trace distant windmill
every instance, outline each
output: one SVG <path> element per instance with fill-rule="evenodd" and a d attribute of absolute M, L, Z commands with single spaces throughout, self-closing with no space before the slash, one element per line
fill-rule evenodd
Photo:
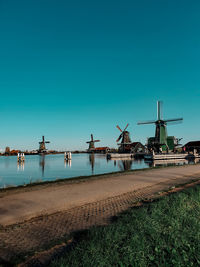
<path fill-rule="evenodd" d="M 89 146 L 88 151 L 91 152 L 95 149 L 95 147 L 94 143 L 96 142 L 100 142 L 100 140 L 94 140 L 93 138 L 93 134 L 91 134 L 91 139 L 92 140 L 85 142 L 89 144 Z"/>
<path fill-rule="evenodd" d="M 119 130 L 121 133 L 116 141 L 117 142 L 119 142 L 121 139 L 121 143 L 117 144 L 120 145 L 119 150 L 119 152 L 126 152 L 130 151 L 130 147 L 132 143 L 129 135 L 129 132 L 127 131 L 126 130 L 129 125 L 128 123 L 122 132 L 121 128 L 118 125 L 116 126 Z"/>
<path fill-rule="evenodd" d="M 178 139 L 173 136 L 168 136 L 167 134 L 167 130 L 166 126 L 169 124 L 173 124 L 179 122 L 180 122 L 184 119 L 182 118 L 170 119 L 164 120 L 162 116 L 162 109 L 161 105 L 162 103 L 161 101 L 157 101 L 157 120 L 155 121 L 138 122 L 138 125 L 147 124 L 156 124 L 155 137 L 152 137 L 148 138 L 148 148 L 151 149 L 156 150 L 154 151 L 160 152 L 160 150 L 165 151 L 174 150 L 175 146 L 179 145 L 178 144 Z"/>
<path fill-rule="evenodd" d="M 41 153 L 45 153 L 47 151 L 46 148 L 45 144 L 50 143 L 50 141 L 45 141 L 45 137 L 43 136 L 42 135 L 42 140 L 43 141 L 39 142 L 39 148 L 38 152 Z"/>

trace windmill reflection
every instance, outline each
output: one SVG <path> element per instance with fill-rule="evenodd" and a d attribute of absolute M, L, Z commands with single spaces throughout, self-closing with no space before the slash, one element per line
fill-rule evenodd
<path fill-rule="evenodd" d="M 131 169 L 133 161 L 131 160 L 122 160 L 118 161 L 118 166 L 121 171 L 127 171 Z"/>
<path fill-rule="evenodd" d="M 44 177 L 45 163 L 45 155 L 40 155 L 40 160 L 39 164 L 41 168 L 42 172 L 42 177 Z"/>
<path fill-rule="evenodd" d="M 89 155 L 89 161 L 91 166 L 92 174 L 94 173 L 95 157 L 96 156 L 92 153 L 90 154 Z"/>

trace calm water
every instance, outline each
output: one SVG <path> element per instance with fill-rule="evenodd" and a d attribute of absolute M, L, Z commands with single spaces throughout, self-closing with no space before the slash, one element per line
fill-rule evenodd
<path fill-rule="evenodd" d="M 52 180 L 76 177 L 81 176 L 86 176 L 94 174 L 99 174 L 113 172 L 118 171 L 131 170 L 152 167 L 153 165 L 152 163 L 148 163 L 143 160 L 107 160 L 105 155 L 95 154 L 97 155 L 87 154 L 72 154 L 72 160 L 68 162 L 64 161 L 64 154 L 60 154 L 56 155 L 44 155 L 46 156 L 36 155 L 26 156 L 24 163 L 17 163 L 17 157 L 13 156 L 5 157 L 0 157 L 0 188 L 3 188 L 11 186 L 15 186 L 33 183 L 33 182 L 52 181 Z M 187 161 L 181 161 L 177 163 L 167 161 L 167 163 L 163 162 L 157 162 L 156 165 L 181 164 L 187 164 Z"/>

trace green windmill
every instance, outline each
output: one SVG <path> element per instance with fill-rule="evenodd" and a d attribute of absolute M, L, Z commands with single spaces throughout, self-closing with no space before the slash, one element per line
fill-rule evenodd
<path fill-rule="evenodd" d="M 162 116 L 162 109 L 161 105 L 162 103 L 161 101 L 157 101 L 157 120 L 155 121 L 138 122 L 138 125 L 145 124 L 156 124 L 155 137 L 152 137 L 148 138 L 147 144 L 149 151 L 153 150 L 156 152 L 167 152 L 174 151 L 175 147 L 179 145 L 179 140 L 181 139 L 178 139 L 173 136 L 168 136 L 167 133 L 167 127 L 165 127 L 169 124 L 173 124 L 181 122 L 184 119 L 182 118 L 170 119 L 164 120 Z"/>

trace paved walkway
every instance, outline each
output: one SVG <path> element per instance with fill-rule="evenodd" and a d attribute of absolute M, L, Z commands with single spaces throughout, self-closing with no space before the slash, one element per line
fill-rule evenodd
<path fill-rule="evenodd" d="M 132 172 L 131 173 L 106 175 L 97 179 L 91 179 L 77 183 L 70 182 L 36 186 L 31 188 L 25 188 L 13 190 L 6 193 L 0 192 L 0 258 L 7 260 L 11 260 L 35 251 L 39 249 L 43 249 L 48 247 L 70 234 L 71 232 L 87 228 L 93 225 L 98 225 L 107 223 L 109 218 L 130 207 L 140 199 L 150 197 L 155 193 L 169 188 L 174 185 L 183 183 L 200 178 L 200 165 L 188 165 L 181 167 L 174 167 Z"/>

